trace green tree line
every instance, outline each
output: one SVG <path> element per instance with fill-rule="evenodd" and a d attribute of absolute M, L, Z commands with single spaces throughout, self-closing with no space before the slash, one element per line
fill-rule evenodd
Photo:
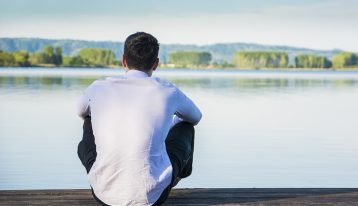
<path fill-rule="evenodd" d="M 332 62 L 325 57 L 321 56 L 309 55 L 299 55 L 295 57 L 295 64 L 296 68 L 331 68 L 332 66 Z"/>
<path fill-rule="evenodd" d="M 288 67 L 288 63 L 289 59 L 288 54 L 283 52 L 262 52 L 250 51 L 248 52 L 237 52 L 234 56 L 234 63 L 237 67 L 242 68 L 284 68 Z"/>
<path fill-rule="evenodd" d="M 192 66 L 209 65 L 211 61 L 212 57 L 211 53 L 207 52 L 186 51 L 181 51 L 179 52 L 174 52 L 169 54 L 169 63 L 178 66 L 184 66 L 184 67 L 188 66 Z"/>
<path fill-rule="evenodd" d="M 295 56 L 294 65 L 289 65 L 289 57 L 287 53 L 283 52 L 252 51 L 245 51 L 235 52 L 232 64 L 226 62 L 219 64 L 215 62 L 211 64 L 211 54 L 207 52 L 179 51 L 169 54 L 169 63 L 177 67 L 187 67 L 208 65 L 210 64 L 218 68 L 228 67 L 245 68 L 286 68 L 290 67 L 301 68 L 333 68 L 337 69 L 342 68 L 347 68 L 358 67 L 358 59 L 357 54 L 347 52 L 343 52 L 335 56 L 330 60 L 326 57 L 323 56 L 309 55 L 304 54 Z"/>
<path fill-rule="evenodd" d="M 358 65 L 358 58 L 357 54 L 352 53 L 348 52 L 343 52 L 338 55 L 334 56 L 332 60 L 332 64 L 334 68 L 344 68 L 357 67 Z"/>
<path fill-rule="evenodd" d="M 334 56 L 331 61 L 326 57 L 323 56 L 309 55 L 302 54 L 295 57 L 295 65 L 288 65 L 288 54 L 283 52 L 253 52 L 237 52 L 234 57 L 234 63 L 237 68 L 285 68 L 289 67 L 302 68 L 326 68 L 324 69 L 332 68 L 336 69 L 345 68 L 358 68 L 358 58 L 357 54 L 349 52 L 343 52 Z"/>
<path fill-rule="evenodd" d="M 177 67 L 194 67 L 192 68 L 202 67 L 225 68 L 225 67 L 248 68 L 286 68 L 290 67 L 301 68 L 332 68 L 336 69 L 345 68 L 358 68 L 358 58 L 357 54 L 349 52 L 343 52 L 337 55 L 333 56 L 331 60 L 323 56 L 309 55 L 305 54 L 297 55 L 294 60 L 294 65 L 289 65 L 289 58 L 287 53 L 283 52 L 253 51 L 240 51 L 235 53 L 232 63 L 225 62 L 223 63 L 212 62 L 212 53 L 203 51 L 201 52 L 191 51 L 179 51 L 170 54 L 168 63 Z M 43 51 L 35 53 L 29 53 L 25 51 L 8 52 L 0 51 L 0 66 L 10 67 L 45 66 L 80 67 L 112 67 L 121 66 L 121 61 L 115 58 L 114 51 L 96 48 L 86 48 L 79 51 L 78 55 L 72 56 L 63 56 L 61 47 L 55 47 L 48 45 L 43 48 Z"/>
<path fill-rule="evenodd" d="M 58 66 L 62 64 L 62 51 L 61 47 L 55 47 L 55 48 L 51 46 L 45 46 L 42 52 L 40 52 L 33 54 L 29 55 L 29 59 L 28 60 L 31 66 L 32 65 L 54 65 Z"/>
<path fill-rule="evenodd" d="M 100 49 L 94 48 L 87 48 L 80 50 L 79 54 L 75 56 L 63 56 L 61 47 L 54 47 L 49 45 L 44 47 L 43 51 L 31 54 L 25 51 L 9 52 L 5 52 L 0 50 L 0 66 L 13 66 L 17 67 L 40 66 L 52 66 L 75 67 L 102 67 L 117 66 L 121 66 L 121 61 L 115 59 L 115 55 L 113 51 L 109 50 Z"/>

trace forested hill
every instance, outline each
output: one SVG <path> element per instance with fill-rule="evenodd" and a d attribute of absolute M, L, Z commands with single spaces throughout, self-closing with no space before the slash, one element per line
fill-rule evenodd
<path fill-rule="evenodd" d="M 293 57 L 299 54 L 311 54 L 321 56 L 325 56 L 329 58 L 341 52 L 340 50 L 317 50 L 302 48 L 283 46 L 273 46 L 248 43 L 223 43 L 221 44 L 215 44 L 199 46 L 198 45 L 180 44 L 161 44 L 160 51 L 160 56 L 161 62 L 167 62 L 169 55 L 169 53 L 177 51 L 206 51 L 211 53 L 213 62 L 221 63 L 225 61 L 230 62 L 233 60 L 234 53 L 238 51 L 275 51 L 286 52 L 289 56 L 292 62 Z M 76 55 L 82 48 L 99 48 L 112 50 L 115 54 L 117 58 L 121 56 L 123 52 L 123 42 L 103 41 L 66 40 L 45 39 L 35 38 L 0 38 L 0 50 L 11 52 L 23 50 L 33 53 L 40 51 L 47 45 L 58 46 L 62 47 L 62 51 L 64 55 Z"/>

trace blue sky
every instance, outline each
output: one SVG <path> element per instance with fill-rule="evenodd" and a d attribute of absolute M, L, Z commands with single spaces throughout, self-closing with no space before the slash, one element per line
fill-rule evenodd
<path fill-rule="evenodd" d="M 322 49 L 329 49 L 338 48 L 353 51 L 358 51 L 358 1 L 352 0 L 226 0 L 130 0 L 124 1 L 118 0 L 0 0 L 0 37 L 37 37 L 61 39 L 66 38 L 73 39 L 122 41 L 130 34 L 137 31 L 145 31 L 157 36 L 161 43 L 177 43 L 206 44 L 232 42 L 246 42 L 276 45 L 284 45 Z"/>

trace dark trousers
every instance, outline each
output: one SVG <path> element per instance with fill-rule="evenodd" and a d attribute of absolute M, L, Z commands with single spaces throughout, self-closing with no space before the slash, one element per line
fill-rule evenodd
<path fill-rule="evenodd" d="M 170 159 L 173 168 L 172 179 L 170 184 L 163 192 L 159 198 L 153 205 L 160 205 L 165 202 L 168 197 L 173 185 L 175 179 L 188 177 L 192 173 L 192 169 L 194 146 L 194 136 L 195 132 L 192 124 L 187 122 L 180 122 L 173 127 L 169 132 L 165 142 L 168 155 Z M 88 173 L 96 159 L 97 154 L 96 151 L 95 138 L 93 134 L 91 122 L 91 118 L 86 116 L 83 126 L 83 138 L 79 143 L 77 152 L 78 156 L 82 163 Z M 93 197 L 99 204 L 107 205 L 97 198 L 92 190 Z"/>

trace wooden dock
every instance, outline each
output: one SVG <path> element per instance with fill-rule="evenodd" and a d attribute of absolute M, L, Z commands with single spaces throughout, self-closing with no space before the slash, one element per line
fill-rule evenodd
<path fill-rule="evenodd" d="M 217 189 L 200 188 L 196 189 L 176 189 L 172 190 L 170 197 L 164 205 L 189 205 L 193 206 L 210 205 L 257 205 L 261 206 L 270 205 L 291 205 L 295 206 L 308 205 L 321 205 L 328 206 L 333 205 L 338 206 L 347 205 L 351 206 L 358 205 L 358 188 L 354 189 L 350 188 L 341 189 L 329 188 L 239 188 Z M 0 190 L 0 205 L 5 205 L 9 206 L 16 205 L 84 205 L 88 206 L 93 205 L 97 205 L 92 196 L 90 190 L 81 189 L 77 190 L 72 190 Z"/>

